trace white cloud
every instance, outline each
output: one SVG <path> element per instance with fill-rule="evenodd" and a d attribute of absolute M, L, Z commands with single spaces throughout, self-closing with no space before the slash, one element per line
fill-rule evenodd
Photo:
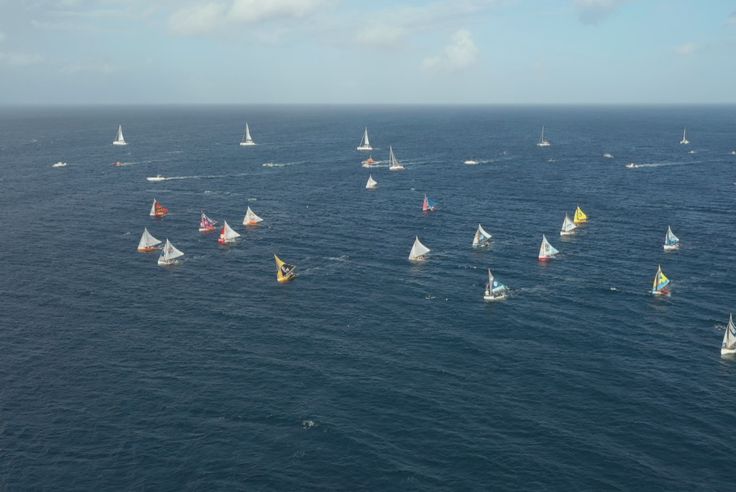
<path fill-rule="evenodd" d="M 328 3 L 326 0 L 234 0 L 232 5 L 228 13 L 228 19 L 235 21 L 249 23 L 280 18 L 301 18 L 311 14 L 317 11 Z"/>
<path fill-rule="evenodd" d="M 603 20 L 609 16 L 623 4 L 628 0 L 574 0 L 574 3 L 578 11 L 580 21 L 586 24 L 595 24 Z"/>
<path fill-rule="evenodd" d="M 33 54 L 13 52 L 0 52 L 0 65 L 23 66 L 34 65 L 43 62 L 43 57 L 37 54 Z"/>
<path fill-rule="evenodd" d="M 397 26 L 378 24 L 380 25 L 371 26 L 364 28 L 356 34 L 355 39 L 358 43 L 369 46 L 386 47 L 396 46 L 407 33 L 407 29 L 401 26 Z"/>
<path fill-rule="evenodd" d="M 212 2 L 186 7 L 173 13 L 169 20 L 169 27 L 174 33 L 184 35 L 196 35 L 208 33 L 224 20 L 225 8 L 222 4 Z"/>
<path fill-rule="evenodd" d="M 678 46 L 675 49 L 675 53 L 681 56 L 691 56 L 697 51 L 698 47 L 693 43 L 689 42 Z"/>
<path fill-rule="evenodd" d="M 445 47 L 439 55 L 425 58 L 422 65 L 426 70 L 453 71 L 463 69 L 471 65 L 477 60 L 478 49 L 472 39 L 471 33 L 467 30 L 461 29 L 453 34 L 450 44 Z"/>

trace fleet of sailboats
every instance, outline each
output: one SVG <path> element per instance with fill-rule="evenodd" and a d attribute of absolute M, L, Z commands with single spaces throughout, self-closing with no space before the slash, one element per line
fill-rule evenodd
<path fill-rule="evenodd" d="M 357 148 L 358 151 L 371 151 L 374 149 L 373 148 L 370 143 L 367 130 L 367 127 L 365 127 L 363 135 L 361 141 L 358 147 Z"/>
<path fill-rule="evenodd" d="M 122 127 L 123 126 L 119 125 L 113 145 L 122 146 L 128 145 L 124 138 L 123 134 Z"/>
<path fill-rule="evenodd" d="M 162 242 L 156 238 L 145 228 L 143 232 L 138 245 L 137 250 L 140 253 L 147 253 L 155 251 L 159 249 Z"/>
<path fill-rule="evenodd" d="M 167 238 L 161 254 L 158 260 L 158 266 L 169 266 L 177 264 L 184 253 L 177 249 Z"/>
<path fill-rule="evenodd" d="M 474 235 L 472 243 L 472 248 L 479 248 L 484 247 L 490 244 L 490 242 L 492 235 L 486 231 L 484 229 L 481 224 L 478 224 L 478 227 Z"/>
<path fill-rule="evenodd" d="M 488 281 L 485 287 L 483 299 L 486 301 L 496 301 L 505 300 L 508 295 L 508 287 L 496 280 L 489 267 L 488 272 Z"/>
<path fill-rule="evenodd" d="M 243 225 L 248 226 L 254 226 L 259 224 L 263 219 L 253 212 L 251 208 L 248 205 L 243 221 Z"/>
<path fill-rule="evenodd" d="M 215 224 L 216 226 L 217 222 L 209 217 L 202 211 L 201 212 L 199 228 L 199 232 L 204 233 L 214 232 L 216 229 Z"/>
<path fill-rule="evenodd" d="M 149 215 L 156 218 L 162 218 L 167 215 L 169 210 L 158 202 L 156 199 L 154 199 L 150 210 Z"/>
<path fill-rule="evenodd" d="M 427 258 L 425 257 L 431 250 L 421 243 L 417 235 L 415 241 L 410 252 L 409 257 L 409 261 L 421 261 Z"/>
<path fill-rule="evenodd" d="M 683 130 L 683 135 L 681 140 L 679 143 L 682 145 L 687 145 L 690 143 L 688 139 L 687 138 L 687 131 L 685 127 Z"/>
<path fill-rule="evenodd" d="M 577 227 L 573 221 L 569 217 L 566 212 L 561 229 L 560 234 L 561 236 L 565 236 L 574 234 Z"/>
<path fill-rule="evenodd" d="M 651 293 L 654 295 L 669 295 L 670 293 L 669 287 L 670 281 L 663 271 L 659 265 L 653 281 L 652 289 Z"/>
<path fill-rule="evenodd" d="M 543 125 L 542 127 L 538 143 L 536 145 L 539 147 L 547 147 L 551 146 L 551 142 L 547 139 L 544 137 L 545 128 Z"/>
<path fill-rule="evenodd" d="M 288 282 L 292 280 L 296 277 L 295 268 L 297 268 L 293 265 L 287 264 L 276 255 L 274 253 L 274 257 L 277 269 L 277 283 L 284 283 Z"/>
<path fill-rule="evenodd" d="M 558 250 L 551 245 L 543 233 L 543 236 L 539 251 L 538 258 L 541 261 L 548 261 L 554 258 L 559 252 Z"/>
<path fill-rule="evenodd" d="M 396 158 L 391 146 L 389 148 L 389 170 L 392 171 L 398 171 L 403 170 L 405 169 L 403 165 L 399 162 L 397 158 Z"/>
<path fill-rule="evenodd" d="M 368 189 L 374 189 L 377 187 L 378 183 L 375 179 L 372 178 L 372 175 L 369 175 L 369 177 L 366 183 L 365 188 Z"/>
<path fill-rule="evenodd" d="M 226 220 L 224 222 L 220 234 L 218 238 L 218 243 L 222 245 L 226 245 L 233 244 L 241 235 L 230 227 Z"/>
<path fill-rule="evenodd" d="M 736 326 L 733 320 L 732 313 L 729 316 L 729 321 L 724 334 L 721 350 L 721 355 L 723 356 L 736 354 Z"/>
<path fill-rule="evenodd" d="M 251 136 L 248 123 L 246 122 L 245 126 L 244 135 L 242 141 L 240 142 L 240 146 L 255 146 L 256 144 L 253 140 Z"/>
<path fill-rule="evenodd" d="M 679 239 L 672 231 L 671 227 L 668 226 L 663 247 L 664 251 L 674 251 L 679 249 Z"/>

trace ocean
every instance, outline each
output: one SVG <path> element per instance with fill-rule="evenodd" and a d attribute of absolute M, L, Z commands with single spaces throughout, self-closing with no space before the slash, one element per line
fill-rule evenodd
<path fill-rule="evenodd" d="M 728 314 L 736 308 L 734 201 L 736 169 L 736 107 L 394 106 L 166 106 L 158 107 L 5 107 L 0 113 L 0 313 L 0 489 L 6 490 L 664 490 L 733 490 L 734 438 L 729 426 L 736 421 L 736 361 L 719 357 Z M 186 253 L 180 266 L 160 268 L 155 255 L 135 252 L 143 227 Z M 239 243 L 226 249 L 197 231 L 200 210 L 242 233 Z M 389 144 L 407 169 L 400 173 L 360 167 L 367 155 L 354 150 L 366 125 L 374 148 L 371 156 L 386 162 Z M 512 291 L 505 303 L 482 302 L 488 267 Z M 580 206 L 591 220 L 569 239 L 558 235 L 565 214 Z M 286 286 L 275 283 L 274 253 L 295 266 L 300 277 Z M 672 296 L 658 299 L 649 293 L 658 264 L 672 281 Z M 412 265 L 407 258 L 416 235 L 432 250 L 424 263 Z M 562 253 L 546 265 L 536 261 L 542 234 Z M 481 252 L 470 247 L 478 223 L 493 235 L 492 247 Z M 668 224 L 682 241 L 680 251 L 666 254 L 661 247 Z M 248 205 L 265 220 L 257 229 L 240 226 Z M 147 215 L 154 197 L 171 210 L 161 221 Z M 420 209 L 425 192 L 438 203 L 438 210 L 425 216 Z M 257 147 L 239 147 L 246 120 Z M 118 124 L 122 124 L 128 147 L 111 146 Z M 542 124 L 552 147 L 536 147 Z M 376 191 L 364 190 L 369 173 L 379 182 Z M 144 179 L 159 173 L 169 178 L 155 184 Z M 686 125 L 691 145 L 678 144 Z"/>

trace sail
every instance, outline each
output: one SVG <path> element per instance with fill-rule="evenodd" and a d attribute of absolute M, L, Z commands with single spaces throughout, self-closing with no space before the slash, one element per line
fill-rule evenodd
<path fill-rule="evenodd" d="M 119 125 L 114 142 L 113 143 L 113 144 L 118 145 L 126 145 L 126 143 L 123 134 L 122 127 L 123 126 Z"/>
<path fill-rule="evenodd" d="M 242 146 L 250 146 L 255 145 L 255 143 L 251 137 L 248 124 L 246 121 L 243 139 L 240 144 Z"/>
<path fill-rule="evenodd" d="M 366 183 L 366 189 L 371 189 L 376 187 L 378 183 L 372 177 L 372 175 L 369 175 L 369 177 Z"/>
<path fill-rule="evenodd" d="M 146 227 L 144 230 L 138 245 L 138 251 L 147 251 L 152 249 L 156 247 L 161 244 L 161 241 L 156 238 L 150 234 Z"/>
<path fill-rule="evenodd" d="M 357 150 L 372 150 L 369 139 L 368 135 L 367 128 L 365 128 L 364 131 L 360 144 L 357 148 Z"/>
<path fill-rule="evenodd" d="M 729 322 L 725 331 L 722 345 L 722 349 L 731 350 L 736 350 L 736 325 L 734 324 L 732 314 L 729 317 Z"/>
<path fill-rule="evenodd" d="M 158 200 L 154 199 L 149 214 L 151 216 L 156 216 L 156 209 L 157 201 Z"/>
<path fill-rule="evenodd" d="M 160 218 L 166 216 L 169 210 L 158 202 L 156 199 L 154 199 L 149 214 L 150 216 Z"/>
<path fill-rule="evenodd" d="M 397 158 L 396 158 L 391 146 L 390 145 L 389 152 L 390 150 L 389 157 L 389 170 L 402 170 L 404 169 L 403 165 L 399 162 Z"/>
<path fill-rule="evenodd" d="M 544 127 L 543 125 L 541 131 L 539 141 L 540 145 L 541 144 L 545 142 L 544 135 Z"/>
<path fill-rule="evenodd" d="M 185 254 L 179 250 L 167 239 L 165 245 L 162 250 L 162 253 L 158 261 L 159 264 L 170 264 L 174 262 L 178 258 Z"/>
<path fill-rule="evenodd" d="M 220 242 L 230 242 L 241 236 L 239 233 L 232 229 L 226 221 L 224 221 L 222 230 L 221 231 L 219 239 Z"/>
<path fill-rule="evenodd" d="M 425 255 L 430 252 L 430 249 L 423 245 L 417 237 L 416 237 L 409 256 L 409 260 L 416 260 L 420 259 Z"/>
<path fill-rule="evenodd" d="M 545 234 L 543 237 L 539 252 L 539 258 L 548 258 L 554 256 L 560 252 L 550 244 L 547 239 Z"/>
<path fill-rule="evenodd" d="M 488 269 L 488 282 L 486 286 L 486 295 L 498 295 L 503 293 L 507 290 L 506 286 L 497 280 L 495 278 L 490 269 Z"/>
<path fill-rule="evenodd" d="M 566 212 L 561 230 L 561 234 L 569 234 L 576 229 L 577 226 L 575 225 L 573 221 L 571 221 L 567 213 Z"/>
<path fill-rule="evenodd" d="M 664 273 L 659 265 L 657 272 L 655 275 L 652 289 L 655 293 L 660 291 L 666 287 L 671 282 Z"/>
<path fill-rule="evenodd" d="M 679 239 L 672 231 L 670 226 L 668 226 L 668 229 L 666 235 L 665 241 L 665 245 L 670 246 L 672 246 L 679 243 Z"/>
<path fill-rule="evenodd" d="M 280 283 L 286 282 L 292 280 L 295 276 L 295 266 L 286 263 L 278 257 L 279 256 L 274 255 L 275 262 L 277 267 L 277 281 Z"/>
<path fill-rule="evenodd" d="M 588 217 L 578 205 L 576 209 L 574 217 L 574 222 L 575 224 L 579 224 L 584 223 L 588 221 Z"/>
<path fill-rule="evenodd" d="M 685 127 L 683 130 L 683 136 L 681 141 L 680 144 L 687 144 L 690 142 L 687 140 L 686 129 Z"/>
<path fill-rule="evenodd" d="M 214 229 L 214 227 L 218 222 L 210 218 L 202 211 L 200 220 L 199 231 L 210 231 Z"/>
<path fill-rule="evenodd" d="M 423 211 L 426 212 L 430 211 L 431 209 L 427 195 L 425 194 L 424 196 L 422 208 Z"/>
<path fill-rule="evenodd" d="M 250 207 L 248 207 L 245 216 L 244 215 L 243 225 L 255 225 L 263 221 L 263 219 L 254 213 Z"/>
<path fill-rule="evenodd" d="M 487 243 L 491 239 L 492 235 L 483 229 L 482 225 L 479 224 L 474 236 L 472 244 L 473 247 L 478 247 L 483 245 Z"/>

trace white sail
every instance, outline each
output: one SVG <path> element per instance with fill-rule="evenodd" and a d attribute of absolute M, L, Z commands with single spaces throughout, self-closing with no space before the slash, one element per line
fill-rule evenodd
<path fill-rule="evenodd" d="M 150 234 L 146 227 L 144 230 L 138 245 L 138 250 L 145 250 L 156 247 L 161 244 L 161 241 L 156 238 Z"/>
<path fill-rule="evenodd" d="M 241 141 L 240 145 L 243 146 L 251 146 L 256 145 L 252 138 L 251 137 L 248 123 L 246 122 L 243 140 Z"/>
<path fill-rule="evenodd" d="M 409 260 L 419 260 L 428 253 L 431 250 L 421 243 L 417 236 L 410 252 Z"/>
<path fill-rule="evenodd" d="M 122 127 L 123 126 L 119 125 L 116 136 L 115 140 L 113 141 L 113 145 L 127 145 L 123 135 Z"/>
<path fill-rule="evenodd" d="M 263 221 L 263 219 L 257 215 L 252 211 L 250 207 L 248 207 L 245 215 L 243 221 L 243 225 L 253 225 L 259 223 Z"/>
<path fill-rule="evenodd" d="M 491 234 L 484 230 L 481 224 L 479 224 L 474 236 L 472 244 L 473 247 L 479 247 L 484 245 L 488 243 L 492 236 Z"/>
<path fill-rule="evenodd" d="M 544 131 L 545 129 L 543 125 L 540 135 L 539 142 L 538 140 L 537 146 L 542 147 L 547 147 L 551 145 L 549 141 L 544 137 Z"/>
<path fill-rule="evenodd" d="M 566 213 L 560 233 L 560 235 L 569 235 L 573 233 L 573 232 L 577 227 L 574 223 L 569 217 L 567 213 Z"/>
<path fill-rule="evenodd" d="M 727 353 L 736 353 L 736 325 L 734 324 L 732 314 L 729 317 L 729 322 L 725 331 L 722 344 L 722 348 L 721 350 L 722 354 Z"/>
<path fill-rule="evenodd" d="M 495 280 L 495 278 L 490 269 L 488 269 L 488 282 L 485 289 L 484 294 L 484 300 L 491 301 L 502 300 L 506 298 L 508 289 L 505 285 Z"/>
<path fill-rule="evenodd" d="M 223 223 L 223 230 L 221 234 L 221 238 L 225 241 L 232 241 L 237 238 L 241 236 L 239 233 L 232 229 L 225 220 Z"/>
<path fill-rule="evenodd" d="M 389 170 L 394 171 L 400 170 L 404 170 L 405 169 L 403 165 L 396 158 L 391 146 L 390 145 L 389 152 L 390 150 L 389 157 Z"/>
<path fill-rule="evenodd" d="M 368 151 L 373 150 L 372 145 L 371 147 L 369 139 L 367 129 L 365 127 L 363 136 L 360 144 L 357 148 L 357 150 L 362 151 Z"/>
<path fill-rule="evenodd" d="M 689 140 L 687 139 L 686 128 L 684 128 L 683 131 L 683 136 L 681 142 L 680 140 L 680 144 L 686 145 L 689 144 Z"/>
<path fill-rule="evenodd" d="M 547 258 L 555 255 L 560 252 L 550 244 L 547 239 L 545 234 L 543 237 L 539 252 L 539 258 Z"/>
<path fill-rule="evenodd" d="M 155 217 L 156 215 L 156 206 L 157 200 L 155 199 L 154 198 L 151 209 L 149 213 L 150 216 Z"/>
<path fill-rule="evenodd" d="M 378 182 L 372 178 L 372 175 L 369 175 L 369 177 L 366 183 L 365 189 L 372 189 L 377 187 Z"/>
<path fill-rule="evenodd" d="M 663 246 L 664 250 L 667 251 L 675 250 L 679 248 L 679 239 L 672 231 L 669 225 L 668 228 Z"/>
<path fill-rule="evenodd" d="M 185 254 L 179 250 L 166 238 L 166 242 L 162 250 L 162 253 L 158 260 L 158 265 L 169 265 L 175 263 L 177 259 Z"/>

